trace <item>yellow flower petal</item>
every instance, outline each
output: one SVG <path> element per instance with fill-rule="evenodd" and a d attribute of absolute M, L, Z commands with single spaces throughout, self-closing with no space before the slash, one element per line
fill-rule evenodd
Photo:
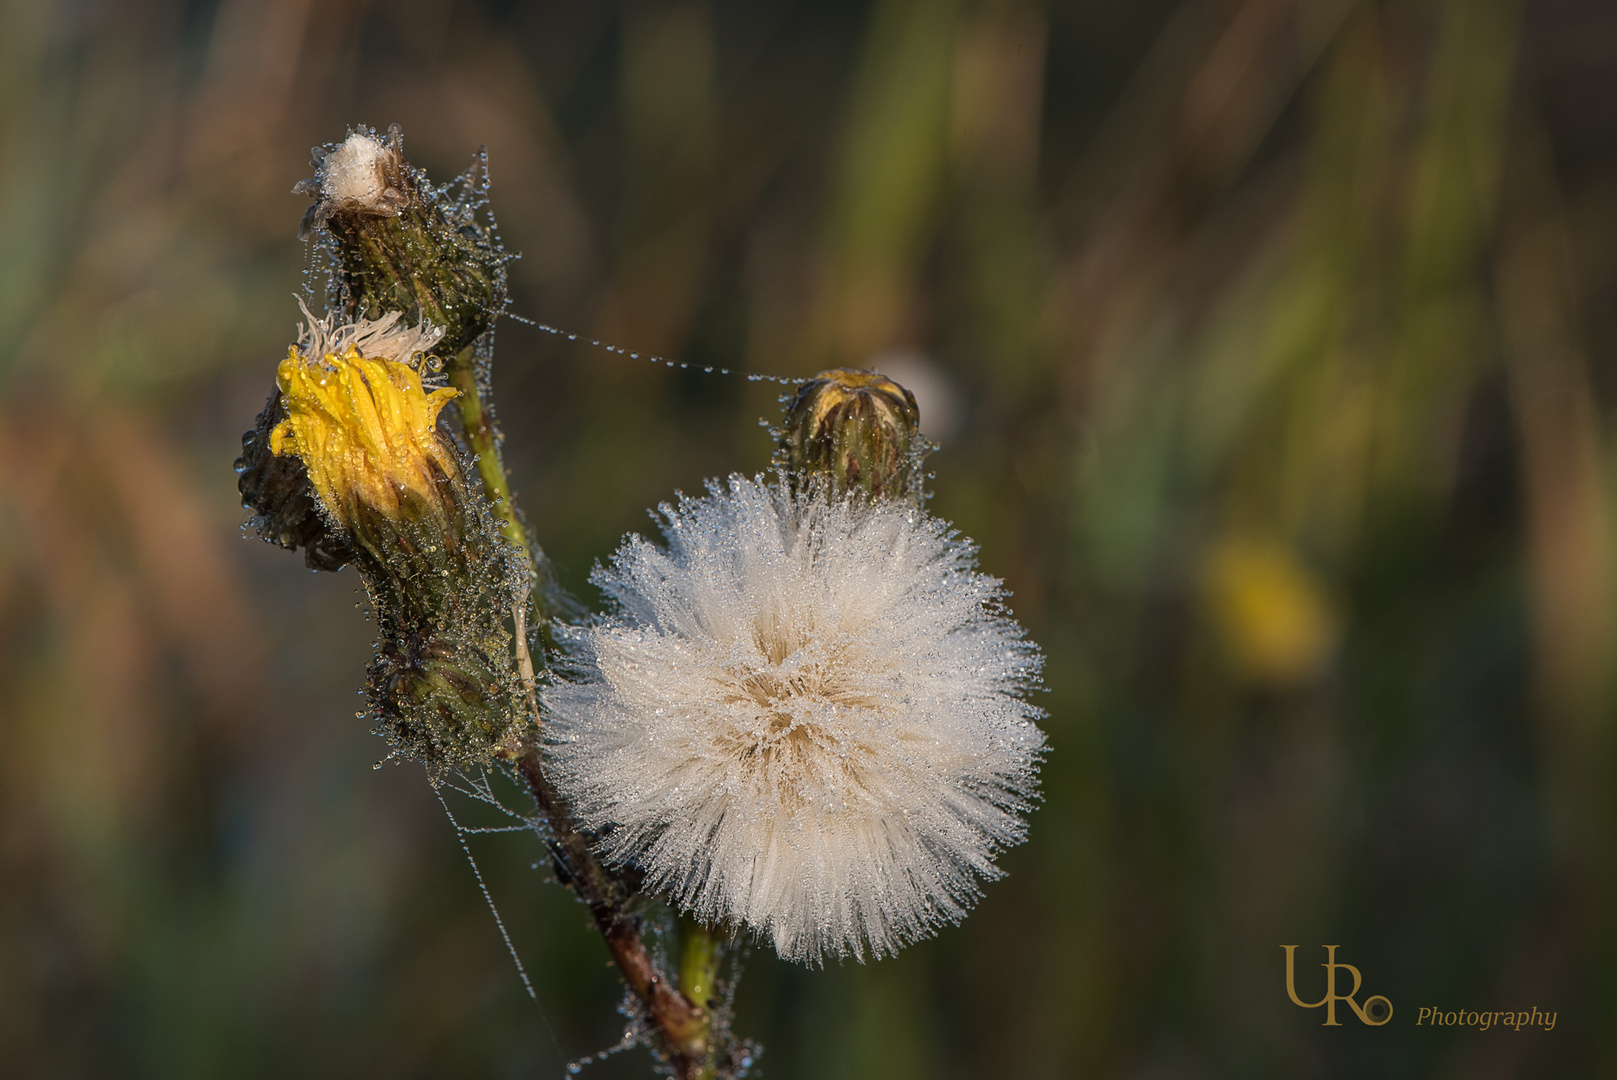
<path fill-rule="evenodd" d="M 416 371 L 401 362 L 366 358 L 352 346 L 342 357 L 327 353 L 320 361 L 303 356 L 293 347 L 278 368 L 277 379 L 290 417 L 271 433 L 271 451 L 276 454 L 294 453 L 302 460 L 318 496 L 337 520 L 351 527 L 361 505 L 390 518 L 445 514 L 438 478 L 456 476 L 455 461 L 434 427 L 440 410 L 459 392 L 448 388 L 426 392 Z"/>

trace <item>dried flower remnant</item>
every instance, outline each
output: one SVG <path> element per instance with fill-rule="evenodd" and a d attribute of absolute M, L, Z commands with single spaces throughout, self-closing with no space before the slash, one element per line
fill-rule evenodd
<path fill-rule="evenodd" d="M 322 221 L 341 211 L 386 216 L 395 215 L 407 204 L 410 174 L 402 156 L 402 140 L 391 131 L 385 140 L 367 132 L 350 130 L 344 141 L 324 151 L 317 159 L 315 177 L 300 182 L 294 191 L 317 196 L 318 200 L 308 211 L 304 227 L 305 233 L 317 221 Z"/>
<path fill-rule="evenodd" d="M 909 501 L 834 498 L 822 482 L 794 491 L 756 479 L 732 477 L 728 484 L 662 509 L 666 550 L 632 537 L 594 578 L 616 609 L 596 624 L 564 631 L 573 650 L 572 678 L 547 690 L 549 758 L 557 782 L 587 825 L 599 831 L 605 858 L 642 867 L 649 883 L 699 919 L 762 933 L 786 959 L 816 964 L 828 956 L 881 957 L 960 919 L 979 893 L 978 881 L 997 877 L 995 852 L 1022 839 L 1044 742 L 1025 694 L 1037 684 L 1041 655 L 1002 609 L 999 582 L 974 570 L 974 549 Z"/>

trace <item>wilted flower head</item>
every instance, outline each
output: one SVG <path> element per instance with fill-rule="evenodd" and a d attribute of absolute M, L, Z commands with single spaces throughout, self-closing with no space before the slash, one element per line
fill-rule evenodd
<path fill-rule="evenodd" d="M 289 416 L 271 432 L 270 446 L 273 454 L 296 453 L 304 463 L 314 489 L 331 515 L 351 529 L 361 505 L 389 518 L 443 515 L 440 481 L 457 475 L 453 457 L 435 430 L 437 415 L 458 392 L 447 388 L 427 391 L 418 372 L 404 360 L 433 345 L 438 336 L 430 329 L 397 327 L 397 312 L 379 320 L 342 325 L 312 319 L 301 347 L 293 347 L 278 367 L 277 380 Z"/>
<path fill-rule="evenodd" d="M 784 958 L 817 964 L 827 955 L 884 956 L 962 916 L 978 894 L 977 881 L 997 877 L 993 854 L 1022 839 L 1044 741 L 1024 695 L 1037 683 L 1041 655 L 1000 607 L 999 582 L 974 570 L 974 549 L 912 503 L 829 497 L 824 484 L 793 494 L 780 486 L 733 476 L 727 486 L 662 509 L 667 550 L 632 537 L 594 578 L 616 610 L 593 625 L 568 630 L 574 670 L 545 694 L 552 774 L 611 861 L 639 863 L 650 885 L 699 918 L 767 934 Z"/>
<path fill-rule="evenodd" d="M 379 216 L 397 215 L 408 204 L 417 180 L 403 158 L 401 133 L 395 124 L 383 138 L 366 129 L 350 130 L 343 142 L 316 150 L 316 176 L 300 181 L 293 189 L 293 193 L 313 195 L 317 200 L 305 216 L 300 233 L 304 238 L 318 224 L 339 213 Z"/>

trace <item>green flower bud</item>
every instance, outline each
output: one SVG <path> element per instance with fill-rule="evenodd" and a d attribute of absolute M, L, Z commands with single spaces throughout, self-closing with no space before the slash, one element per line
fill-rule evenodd
<path fill-rule="evenodd" d="M 825 479 L 834 497 L 858 490 L 870 498 L 921 500 L 919 413 L 913 394 L 892 380 L 875 372 L 846 368 L 825 370 L 803 385 L 787 409 L 781 436 L 779 460 L 794 487 L 812 476 Z"/>

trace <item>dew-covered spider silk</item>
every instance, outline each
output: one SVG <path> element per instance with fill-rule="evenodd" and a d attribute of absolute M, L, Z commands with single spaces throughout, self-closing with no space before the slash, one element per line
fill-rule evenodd
<path fill-rule="evenodd" d="M 837 499 L 736 476 L 700 497 L 661 507 L 665 549 L 633 536 L 592 579 L 611 601 L 612 612 L 589 626 L 559 628 L 569 650 L 545 698 L 549 769 L 610 862 L 640 865 L 649 886 L 698 918 L 769 937 L 782 958 L 815 964 L 830 956 L 884 956 L 961 918 L 979 893 L 977 881 L 998 877 L 994 853 L 1022 839 L 1044 741 L 1026 696 L 1038 683 L 1042 655 L 1002 609 L 1000 582 L 974 570 L 974 547 L 908 501 Z"/>

